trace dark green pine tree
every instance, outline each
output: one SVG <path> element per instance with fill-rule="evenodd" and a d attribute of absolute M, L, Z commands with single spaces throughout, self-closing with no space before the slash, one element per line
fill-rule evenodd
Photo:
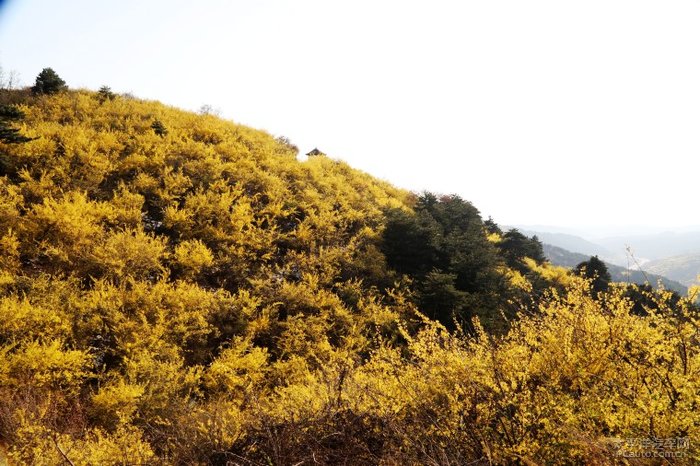
<path fill-rule="evenodd" d="M 113 92 L 109 86 L 103 85 L 98 91 L 98 98 L 100 102 L 104 102 L 107 100 L 113 100 L 116 98 L 116 94 Z"/>
<path fill-rule="evenodd" d="M 10 127 L 11 122 L 22 120 L 25 117 L 22 111 L 13 106 L 0 106 L 0 142 L 7 144 L 16 144 L 25 143 L 35 139 L 21 135 L 18 129 Z"/>
<path fill-rule="evenodd" d="M 151 127 L 154 131 L 157 136 L 163 137 L 168 134 L 168 130 L 163 123 L 159 120 L 155 120 L 152 124 Z"/>
<path fill-rule="evenodd" d="M 522 260 L 526 257 L 533 259 L 540 264 L 546 261 L 543 250 L 542 244 L 535 235 L 531 239 L 516 229 L 511 229 L 502 235 L 502 241 L 497 245 L 508 266 L 525 274 L 529 272 L 529 269 Z"/>
<path fill-rule="evenodd" d="M 44 68 L 36 78 L 35 85 L 31 88 L 33 93 L 38 94 L 54 94 L 66 90 L 67 86 L 64 80 L 60 78 L 58 74 L 51 68 Z"/>
<path fill-rule="evenodd" d="M 591 280 L 592 290 L 597 294 L 606 291 L 611 280 L 611 276 L 605 263 L 596 256 L 592 256 L 589 260 L 579 263 L 574 269 L 575 274 Z"/>

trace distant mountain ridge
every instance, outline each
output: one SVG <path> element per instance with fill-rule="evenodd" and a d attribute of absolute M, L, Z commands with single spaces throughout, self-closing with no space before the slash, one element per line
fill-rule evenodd
<path fill-rule="evenodd" d="M 552 247 L 560 248 L 565 251 L 561 253 L 552 252 L 556 261 L 580 262 L 595 254 L 605 262 L 619 268 L 626 273 L 628 262 L 636 269 L 640 268 L 651 276 L 661 276 L 679 285 L 686 287 L 696 283 L 696 279 L 700 273 L 700 231 L 686 230 L 612 236 L 589 240 L 577 235 L 563 232 L 561 228 L 551 227 L 552 231 L 541 231 L 526 227 L 515 227 L 528 236 L 536 235 L 542 242 Z M 634 277 L 640 275 L 643 283 L 643 272 L 633 272 Z M 571 253 L 579 256 L 570 256 L 570 261 L 563 258 Z M 573 266 L 577 264 L 566 263 L 560 265 Z M 657 280 L 649 278 L 652 283 Z M 634 283 L 641 280 L 633 279 Z"/>
<path fill-rule="evenodd" d="M 610 274 L 613 281 L 620 282 L 628 282 L 640 284 L 648 283 L 656 288 L 660 281 L 664 288 L 675 291 L 684 296 L 687 292 L 687 286 L 679 282 L 657 274 L 651 273 L 646 273 L 639 270 L 629 270 L 624 267 L 606 262 Z M 590 256 L 583 254 L 572 252 L 560 247 L 545 243 L 543 243 L 544 254 L 552 264 L 570 268 L 574 267 L 580 263 L 589 260 Z"/>
<path fill-rule="evenodd" d="M 596 241 L 601 245 L 606 248 L 613 251 L 623 251 L 627 245 L 631 248 L 633 253 L 639 258 L 644 258 L 650 260 L 656 260 L 685 255 L 700 254 L 700 232 L 696 231 L 689 232 L 666 232 L 648 235 L 634 235 L 603 238 Z"/>
<path fill-rule="evenodd" d="M 537 236 L 541 242 L 562 248 L 568 251 L 592 256 L 596 255 L 602 258 L 610 256 L 611 252 L 606 248 L 576 235 L 565 233 L 558 233 L 535 231 L 517 228 L 517 229 L 527 236 Z"/>
<path fill-rule="evenodd" d="M 535 236 L 542 242 L 562 249 L 568 252 L 589 256 L 585 260 L 591 256 L 596 256 L 608 263 L 615 264 L 619 266 L 625 262 L 624 250 L 614 252 L 602 245 L 588 240 L 580 236 L 569 233 L 531 230 L 525 227 L 514 227 L 524 234 L 530 237 Z"/>

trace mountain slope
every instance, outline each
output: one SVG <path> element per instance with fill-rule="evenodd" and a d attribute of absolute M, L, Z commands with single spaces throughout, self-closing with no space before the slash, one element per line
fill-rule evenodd
<path fill-rule="evenodd" d="M 413 195 L 325 156 L 298 162 L 294 148 L 268 134 L 207 115 L 197 115 L 156 103 L 125 97 L 109 98 L 83 90 L 50 95 L 0 91 L 0 105 L 13 104 L 24 116 L 15 126 L 32 140 L 23 144 L 0 144 L 0 443 L 11 443 L 17 464 L 32 463 L 43 456 L 46 465 L 63 463 L 56 447 L 31 433 L 54 428 L 77 464 L 108 462 L 95 452 L 120 450 L 135 464 L 149 464 L 159 455 L 179 455 L 183 464 L 198 463 L 193 444 L 228 441 L 205 434 L 206 423 L 229 422 L 222 432 L 235 432 L 234 419 L 253 387 L 268 379 L 284 387 L 343 354 L 367 353 L 377 332 L 396 336 L 399 322 L 414 312 L 402 288 L 387 293 L 397 279 L 386 266 L 378 245 L 385 209 L 409 209 Z M 224 407 L 225 418 L 214 418 L 215 406 Z M 176 437 L 188 447 L 166 444 Z"/>
<path fill-rule="evenodd" d="M 377 227 L 384 208 L 405 207 L 408 194 L 327 157 L 315 157 L 304 163 L 297 161 L 293 149 L 264 133 L 204 115 L 194 115 L 155 103 L 125 99 L 103 100 L 87 92 L 73 92 L 66 95 L 36 99 L 24 106 L 26 134 L 39 138 L 24 145 L 9 146 L 0 163 L 3 197 L 7 212 L 2 227 L 11 228 L 20 244 L 20 261 L 31 261 L 36 271 L 56 272 L 70 267 L 79 276 L 123 278 L 131 272 L 120 266 L 106 267 L 96 259 L 78 229 L 84 228 L 108 243 L 124 232 L 142 244 L 162 243 L 162 258 L 152 264 L 152 273 L 158 270 L 177 276 L 184 274 L 187 266 L 179 262 L 176 250 L 192 249 L 201 242 L 212 258 L 206 277 L 199 277 L 208 285 L 234 289 L 236 285 L 281 266 L 290 256 L 319 248 L 338 254 L 323 267 L 334 267 L 341 257 L 339 247 Z M 70 211 L 75 223 L 55 223 L 55 215 Z M 302 275 L 309 266 L 300 264 L 294 273 Z M 19 216 L 29 211 L 30 224 Z M 18 195 L 24 199 L 18 207 L 15 202 Z M 48 236 L 42 231 L 54 224 Z"/>
<path fill-rule="evenodd" d="M 700 275 L 700 254 L 688 254 L 650 261 L 644 264 L 644 268 L 650 272 L 657 274 L 662 274 L 687 286 L 690 286 L 697 283 L 698 276 Z"/>

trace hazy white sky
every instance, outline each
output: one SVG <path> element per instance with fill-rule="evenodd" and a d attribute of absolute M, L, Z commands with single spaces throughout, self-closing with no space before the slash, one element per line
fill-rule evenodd
<path fill-rule="evenodd" d="M 176 1 L 172 0 L 72 1 L 18 0 L 6 2 L 0 13 L 0 65 L 17 71 L 28 86 L 43 67 L 52 67 L 73 87 L 97 88 L 101 86 L 193 110 L 206 103 L 220 109 L 224 117 L 290 138 L 305 152 L 316 146 L 331 156 L 408 189 L 458 193 L 501 223 L 516 224 L 676 226 L 699 223 L 698 171 L 700 160 L 700 1 L 590 0 L 373 1 L 287 0 Z"/>

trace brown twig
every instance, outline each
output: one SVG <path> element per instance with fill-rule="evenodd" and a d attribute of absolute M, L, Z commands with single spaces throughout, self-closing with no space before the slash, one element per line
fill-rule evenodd
<path fill-rule="evenodd" d="M 56 437 L 54 435 L 53 440 L 53 441 L 57 449 L 65 461 L 71 466 L 75 466 L 75 464 L 69 459 L 67 455 L 64 451 L 60 446 Z"/>

